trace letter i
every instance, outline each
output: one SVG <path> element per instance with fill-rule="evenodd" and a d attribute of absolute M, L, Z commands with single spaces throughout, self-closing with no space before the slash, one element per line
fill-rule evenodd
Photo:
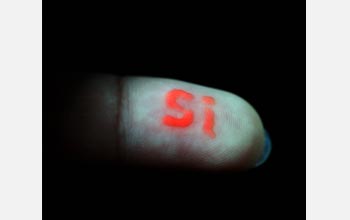
<path fill-rule="evenodd" d="M 215 116 L 214 111 L 208 106 L 211 106 L 215 104 L 215 101 L 213 97 L 207 96 L 203 96 L 202 98 L 202 102 L 206 104 L 204 111 L 205 120 L 202 128 L 203 132 L 213 139 L 217 136 L 216 135 L 213 129 L 215 124 Z"/>

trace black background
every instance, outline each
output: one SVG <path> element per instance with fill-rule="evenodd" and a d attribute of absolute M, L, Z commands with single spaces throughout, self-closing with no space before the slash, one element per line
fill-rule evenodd
<path fill-rule="evenodd" d="M 230 5 L 207 3 L 169 2 L 165 3 L 131 2 L 127 5 L 100 1 L 93 2 L 83 1 L 43 1 L 43 86 L 44 92 L 43 205 L 44 219 L 80 219 L 93 216 L 98 219 L 127 218 L 138 215 L 143 218 L 159 216 L 164 220 L 176 215 L 182 218 L 203 216 L 218 219 L 223 215 L 231 219 L 271 218 L 284 219 L 300 219 L 305 217 L 305 87 L 305 34 L 305 2 L 264 1 L 236 3 Z M 60 113 L 64 108 L 64 96 L 73 92 L 76 84 L 83 79 L 86 73 L 111 73 L 119 75 L 144 75 L 174 78 L 230 91 L 242 97 L 252 104 L 259 113 L 272 138 L 273 150 L 269 159 L 262 167 L 243 173 L 209 174 L 179 171 L 127 169 L 119 169 L 108 163 L 69 162 L 62 160 L 56 155 L 60 140 L 55 124 L 60 120 Z"/>

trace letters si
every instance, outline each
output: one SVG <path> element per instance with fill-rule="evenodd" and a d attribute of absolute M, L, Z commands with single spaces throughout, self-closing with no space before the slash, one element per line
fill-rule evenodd
<path fill-rule="evenodd" d="M 190 93 L 180 89 L 173 89 L 166 94 L 165 102 L 167 107 L 178 111 L 182 113 L 182 117 L 180 118 L 169 115 L 165 115 L 163 118 L 163 123 L 168 126 L 176 127 L 180 127 L 184 128 L 190 126 L 193 122 L 194 117 L 194 113 L 191 109 L 187 109 L 180 105 L 177 101 L 178 99 L 182 99 L 186 101 L 191 102 L 195 97 Z M 210 106 L 215 105 L 215 98 L 208 96 L 203 96 L 201 100 L 204 105 L 204 122 L 202 127 L 202 131 L 212 139 L 216 137 L 214 130 L 215 120 L 215 115 Z"/>

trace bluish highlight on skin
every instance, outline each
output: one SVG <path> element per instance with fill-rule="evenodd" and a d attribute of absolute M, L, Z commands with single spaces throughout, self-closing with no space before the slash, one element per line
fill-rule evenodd
<path fill-rule="evenodd" d="M 264 147 L 263 154 L 260 160 L 256 163 L 256 167 L 257 167 L 263 164 L 268 158 L 271 152 L 272 147 L 271 140 L 269 135 L 266 130 L 265 133 L 265 142 Z"/>

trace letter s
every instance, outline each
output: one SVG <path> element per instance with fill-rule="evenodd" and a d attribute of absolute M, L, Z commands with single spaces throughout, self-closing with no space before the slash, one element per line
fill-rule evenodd
<path fill-rule="evenodd" d="M 181 118 L 177 118 L 169 115 L 164 116 L 163 119 L 163 123 L 168 126 L 179 127 L 186 127 L 192 124 L 194 116 L 194 114 L 192 110 L 186 109 L 177 103 L 177 100 L 180 98 L 190 101 L 193 99 L 193 95 L 183 90 L 177 89 L 173 89 L 166 94 L 166 103 L 167 107 L 177 110 L 183 113 L 182 117 Z"/>

